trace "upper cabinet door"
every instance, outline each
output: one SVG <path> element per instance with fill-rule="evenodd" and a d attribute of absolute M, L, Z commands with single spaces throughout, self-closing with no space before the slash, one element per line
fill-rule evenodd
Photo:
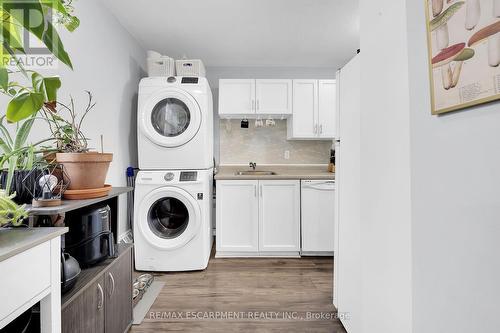
<path fill-rule="evenodd" d="M 317 117 L 318 103 L 318 80 L 293 80 L 293 106 L 292 137 L 296 139 L 304 139 L 317 138 L 318 134 L 318 121 Z"/>
<path fill-rule="evenodd" d="M 226 115 L 251 114 L 255 113 L 256 104 L 255 97 L 255 79 L 221 79 L 219 82 L 219 115 Z"/>
<path fill-rule="evenodd" d="M 256 80 L 256 114 L 272 114 L 287 115 L 292 114 L 292 80 L 287 80 L 268 79 L 264 80 Z"/>
<path fill-rule="evenodd" d="M 335 125 L 336 117 L 336 80 L 319 80 L 319 84 L 318 87 L 319 91 L 318 112 L 318 122 L 319 126 L 318 131 L 319 137 L 322 138 L 332 139 L 336 137 L 336 123 Z"/>

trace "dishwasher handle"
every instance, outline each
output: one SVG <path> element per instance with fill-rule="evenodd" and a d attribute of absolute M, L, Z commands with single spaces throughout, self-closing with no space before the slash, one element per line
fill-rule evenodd
<path fill-rule="evenodd" d="M 305 189 L 309 189 L 325 191 L 334 191 L 335 189 L 335 181 L 327 181 L 323 182 L 305 182 L 302 184 L 302 188 Z"/>

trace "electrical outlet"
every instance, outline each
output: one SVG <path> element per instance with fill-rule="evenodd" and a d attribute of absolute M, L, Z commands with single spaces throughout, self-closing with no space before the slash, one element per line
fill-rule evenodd
<path fill-rule="evenodd" d="M 290 152 L 291 151 L 287 150 L 284 152 L 284 159 L 289 160 L 290 158 Z"/>

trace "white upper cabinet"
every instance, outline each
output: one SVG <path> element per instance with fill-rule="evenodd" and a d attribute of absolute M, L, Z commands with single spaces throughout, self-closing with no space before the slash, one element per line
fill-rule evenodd
<path fill-rule="evenodd" d="M 288 115 L 292 114 L 292 80 L 265 79 L 267 80 L 256 80 L 256 114 L 279 115 Z"/>
<path fill-rule="evenodd" d="M 336 110 L 337 100 L 336 95 L 337 91 L 336 86 L 336 80 L 319 80 L 318 87 L 318 134 L 320 138 L 332 139 L 336 137 Z"/>
<path fill-rule="evenodd" d="M 336 115 L 336 80 L 293 80 L 293 113 L 292 117 L 288 119 L 288 139 L 314 139 L 318 140 L 325 139 L 331 140 L 335 138 L 336 134 L 336 127 L 335 123 Z"/>
<path fill-rule="evenodd" d="M 219 82 L 219 115 L 224 116 L 233 116 L 272 115 L 292 115 L 292 80 L 280 80 L 276 79 L 262 80 L 258 80 L 250 79 L 246 80 L 234 79 L 221 79 Z"/>
<path fill-rule="evenodd" d="M 293 80 L 293 117 L 288 122 L 288 134 L 289 138 L 313 139 L 317 137 L 318 130 L 317 123 L 318 99 L 317 100 L 318 90 L 318 80 Z"/>
<path fill-rule="evenodd" d="M 221 79 L 219 82 L 219 115 L 243 115 L 255 113 L 255 80 L 251 79 Z"/>
<path fill-rule="evenodd" d="M 296 80 L 278 79 L 220 79 L 219 84 L 219 105 L 218 112 L 221 118 L 249 118 L 285 116 L 288 120 L 287 127 L 288 139 L 333 140 L 337 135 L 336 119 L 337 99 L 336 80 L 318 80 L 312 79 L 308 80 L 300 79 Z"/>

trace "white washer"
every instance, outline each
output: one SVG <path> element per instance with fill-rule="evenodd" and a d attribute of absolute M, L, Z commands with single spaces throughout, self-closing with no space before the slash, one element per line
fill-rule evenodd
<path fill-rule="evenodd" d="M 201 270 L 206 268 L 209 260 L 213 240 L 211 228 L 213 169 L 194 171 L 140 171 L 136 177 L 134 222 L 135 264 L 136 269 L 142 271 L 180 271 Z"/>
<path fill-rule="evenodd" d="M 139 88 L 138 105 L 138 148 L 139 170 L 200 169 L 208 169 L 213 167 L 213 108 L 212 93 L 206 78 L 198 77 L 148 77 L 141 80 Z"/>

